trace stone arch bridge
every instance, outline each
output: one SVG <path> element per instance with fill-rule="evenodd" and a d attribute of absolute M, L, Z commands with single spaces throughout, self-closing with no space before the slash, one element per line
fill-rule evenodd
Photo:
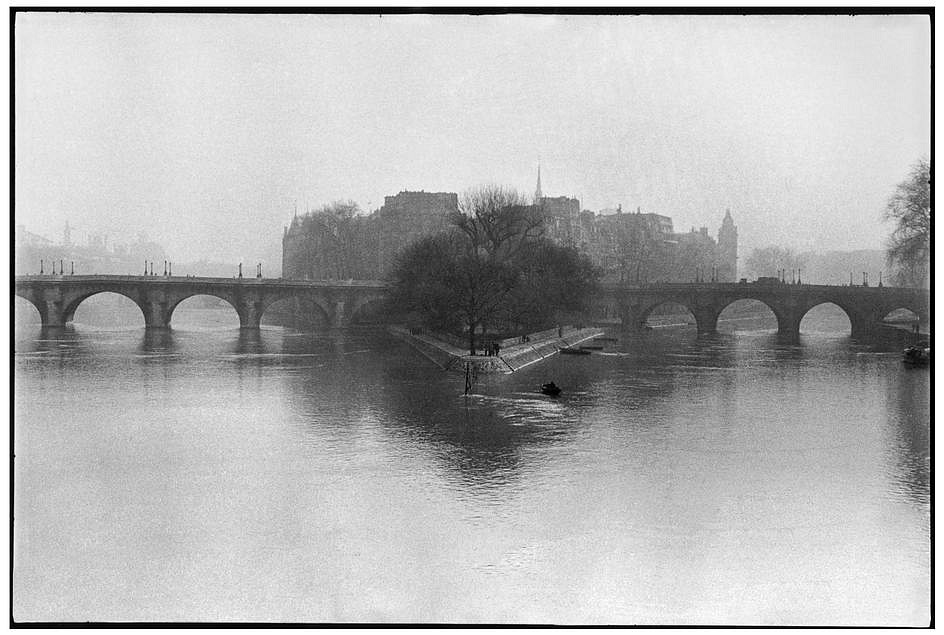
<path fill-rule="evenodd" d="M 197 294 L 222 298 L 234 307 L 242 328 L 258 328 L 262 316 L 271 305 L 286 299 L 306 300 L 319 307 L 330 327 L 344 327 L 354 322 L 364 306 L 384 300 L 387 284 L 381 281 L 317 281 L 253 278 L 210 278 L 155 276 L 114 276 L 33 275 L 15 277 L 15 294 L 31 302 L 39 311 L 44 327 L 60 327 L 70 322 L 82 301 L 98 293 L 110 292 L 129 297 L 142 310 L 147 328 L 168 328 L 175 308 L 184 300 Z M 597 317 L 620 317 L 624 329 L 639 330 L 655 307 L 667 303 L 676 303 L 687 307 L 695 317 L 698 332 L 715 332 L 720 313 L 732 302 L 745 299 L 757 300 L 767 305 L 777 317 L 779 333 L 797 336 L 802 318 L 811 308 L 824 303 L 832 303 L 842 308 L 849 317 L 854 338 L 867 338 L 887 313 L 901 308 L 910 309 L 924 322 L 930 321 L 931 304 L 929 290 L 911 288 L 755 283 L 662 283 L 637 286 L 604 283 L 595 305 Z"/>
<path fill-rule="evenodd" d="M 309 301 L 323 312 L 327 324 L 333 327 L 344 327 L 356 320 L 361 310 L 370 303 L 383 301 L 387 285 L 379 281 L 304 281 L 276 279 L 98 275 L 84 276 L 62 275 L 16 276 L 14 293 L 32 303 L 38 310 L 44 327 L 61 327 L 72 321 L 77 307 L 88 298 L 101 292 L 111 292 L 130 298 L 143 312 L 146 328 L 169 328 L 174 310 L 185 299 L 199 295 L 216 296 L 232 305 L 238 315 L 241 328 L 258 329 L 264 312 L 272 305 L 283 300 L 298 299 Z"/>
<path fill-rule="evenodd" d="M 616 284 L 605 284 L 595 306 L 597 316 L 619 317 L 625 330 L 638 330 L 644 328 L 646 320 L 655 307 L 668 303 L 679 304 L 689 309 L 694 316 L 699 333 L 715 332 L 720 313 L 732 302 L 748 299 L 760 301 L 769 307 L 776 317 L 780 335 L 798 336 L 801 319 L 811 308 L 824 303 L 831 303 L 840 307 L 850 319 L 853 338 L 869 338 L 884 317 L 894 310 L 904 308 L 916 314 L 923 323 L 930 320 L 931 304 L 929 290 L 923 289 L 888 287 L 841 286 L 795 284 L 772 282 L 737 283 L 663 283 L 635 286 Z"/>

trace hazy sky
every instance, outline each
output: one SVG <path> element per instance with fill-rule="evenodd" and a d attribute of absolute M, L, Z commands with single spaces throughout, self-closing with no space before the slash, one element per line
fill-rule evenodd
<path fill-rule="evenodd" d="M 294 210 L 348 197 L 369 211 L 400 190 L 458 191 L 489 181 L 533 193 L 539 157 L 545 195 L 577 195 L 586 210 L 621 206 L 670 215 L 678 231 L 706 224 L 714 236 L 727 207 L 739 227 L 742 250 L 773 243 L 818 249 L 880 248 L 890 228 L 880 220 L 884 203 L 918 158 L 930 152 L 930 30 L 927 16 L 385 16 L 43 13 L 18 15 L 15 24 L 16 222 L 58 241 L 67 218 L 80 242 L 88 233 L 108 233 L 111 240 L 144 232 L 167 248 L 174 260 L 264 259 L 277 247 Z"/>

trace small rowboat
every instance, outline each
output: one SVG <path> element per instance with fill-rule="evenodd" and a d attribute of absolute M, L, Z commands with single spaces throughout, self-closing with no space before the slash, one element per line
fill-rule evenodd
<path fill-rule="evenodd" d="M 541 391 L 543 394 L 551 396 L 556 396 L 560 394 L 562 390 L 553 382 L 542 384 Z"/>
<path fill-rule="evenodd" d="M 576 349 L 572 348 L 561 348 L 560 351 L 561 354 L 574 355 L 589 355 L 591 354 L 589 350 Z"/>

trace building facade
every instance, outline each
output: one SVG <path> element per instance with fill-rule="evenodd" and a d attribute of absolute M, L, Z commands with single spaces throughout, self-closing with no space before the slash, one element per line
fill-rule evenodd
<path fill-rule="evenodd" d="M 403 191 L 394 196 L 387 196 L 383 206 L 369 215 L 359 215 L 354 204 L 329 206 L 294 217 L 291 225 L 284 229 L 282 270 L 284 278 L 337 280 L 354 279 L 382 279 L 388 274 L 398 253 L 417 239 L 440 232 L 448 226 L 448 217 L 458 211 L 458 194 Z"/>
<path fill-rule="evenodd" d="M 656 282 L 737 281 L 737 228 L 727 210 L 716 240 L 709 235 L 707 227 L 676 234 L 671 217 L 642 211 L 624 212 L 621 206 L 602 214 L 582 209 L 577 198 L 544 196 L 539 167 L 534 204 L 544 218 L 544 236 L 560 245 L 571 247 L 588 256 L 605 280 L 636 284 Z M 418 239 L 441 232 L 450 226 L 450 217 L 458 212 L 458 197 L 455 193 L 402 191 L 394 196 L 387 196 L 382 207 L 368 215 L 359 214 L 355 204 L 330 206 L 295 217 L 283 236 L 283 277 L 299 279 L 383 279 L 390 273 L 398 253 Z"/>
<path fill-rule="evenodd" d="M 725 281 L 733 282 L 737 280 L 738 269 L 737 265 L 738 255 L 738 245 L 737 247 L 738 236 L 737 227 L 735 226 L 729 210 L 727 210 L 718 234 L 719 268 L 720 277 Z"/>

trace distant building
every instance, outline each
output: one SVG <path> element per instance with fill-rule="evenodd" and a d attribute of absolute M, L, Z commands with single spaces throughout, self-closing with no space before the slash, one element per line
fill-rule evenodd
<path fill-rule="evenodd" d="M 718 265 L 719 277 L 721 281 L 733 282 L 737 281 L 737 268 L 738 250 L 737 246 L 738 236 L 737 227 L 735 226 L 729 210 L 727 210 L 718 233 L 718 243 L 719 261 Z"/>
<path fill-rule="evenodd" d="M 706 227 L 686 233 L 675 233 L 671 216 L 643 212 L 638 206 L 633 213 L 623 213 L 622 206 L 599 213 L 582 209 L 578 198 L 546 196 L 542 187 L 541 170 L 538 166 L 534 205 L 544 217 L 544 236 L 560 245 L 574 248 L 588 256 L 606 280 L 636 283 L 665 281 L 686 282 L 701 280 L 735 281 L 737 273 L 737 231 L 729 211 L 725 215 L 716 243 Z M 449 227 L 449 217 L 458 212 L 458 197 L 456 193 L 401 191 L 398 195 L 385 197 L 384 206 L 368 215 L 328 212 L 328 208 L 295 216 L 283 235 L 283 277 L 299 279 L 382 279 L 390 273 L 397 254 L 418 239 L 441 232 Z"/>
<path fill-rule="evenodd" d="M 74 269 L 76 274 L 143 274 L 145 261 L 155 262 L 155 272 L 160 273 L 167 258 L 165 250 L 158 244 L 139 236 L 137 241 L 129 245 L 110 244 L 106 235 L 90 235 L 86 245 L 81 245 L 72 239 L 70 223 L 66 222 L 62 237 L 62 242 L 57 244 L 46 238 L 27 231 L 22 224 L 15 227 L 15 260 L 14 267 L 16 274 L 52 273 L 52 263 L 56 263 L 55 272 L 71 273 Z"/>
<path fill-rule="evenodd" d="M 323 211 L 311 211 L 301 216 L 295 215 L 291 225 L 285 228 L 283 235 L 282 277 L 300 279 L 382 279 L 390 272 L 397 254 L 417 239 L 440 232 L 447 227 L 449 215 L 458 212 L 458 196 L 454 193 L 435 193 L 403 191 L 395 196 L 387 196 L 382 207 L 369 215 L 333 214 Z"/>
<path fill-rule="evenodd" d="M 581 223 L 579 199 L 565 197 L 542 197 L 535 200 L 535 204 L 541 211 L 545 220 L 545 235 L 559 244 L 579 248 L 581 244 L 587 241 L 584 229 Z"/>
<path fill-rule="evenodd" d="M 639 206 L 633 213 L 624 213 L 621 205 L 598 213 L 581 209 L 577 198 L 544 196 L 539 165 L 534 204 L 540 207 L 545 218 L 545 236 L 561 245 L 574 247 L 588 256 L 606 280 L 633 283 L 664 281 L 687 282 L 698 280 L 736 281 L 737 230 L 728 210 L 720 228 L 718 242 L 710 237 L 707 226 L 687 233 L 675 233 L 671 216 L 643 212 Z"/>
<path fill-rule="evenodd" d="M 419 238 L 438 233 L 447 228 L 449 216 L 458 212 L 458 197 L 456 193 L 435 192 L 435 193 L 403 191 L 395 196 L 387 196 L 383 206 L 376 212 L 378 244 L 377 252 L 378 260 L 378 277 L 382 277 L 390 271 L 396 256 L 401 250 Z"/>
<path fill-rule="evenodd" d="M 29 247 L 43 247 L 53 245 L 52 241 L 40 235 L 27 231 L 22 223 L 15 226 L 15 247 L 18 249 Z"/>
<path fill-rule="evenodd" d="M 663 271 L 668 258 L 673 235 L 673 226 L 671 217 L 650 213 L 642 213 L 639 207 L 635 213 L 624 213 L 619 205 L 615 214 L 599 214 L 595 216 L 593 238 L 587 251 L 606 278 L 623 282 L 644 282 L 666 277 Z"/>

